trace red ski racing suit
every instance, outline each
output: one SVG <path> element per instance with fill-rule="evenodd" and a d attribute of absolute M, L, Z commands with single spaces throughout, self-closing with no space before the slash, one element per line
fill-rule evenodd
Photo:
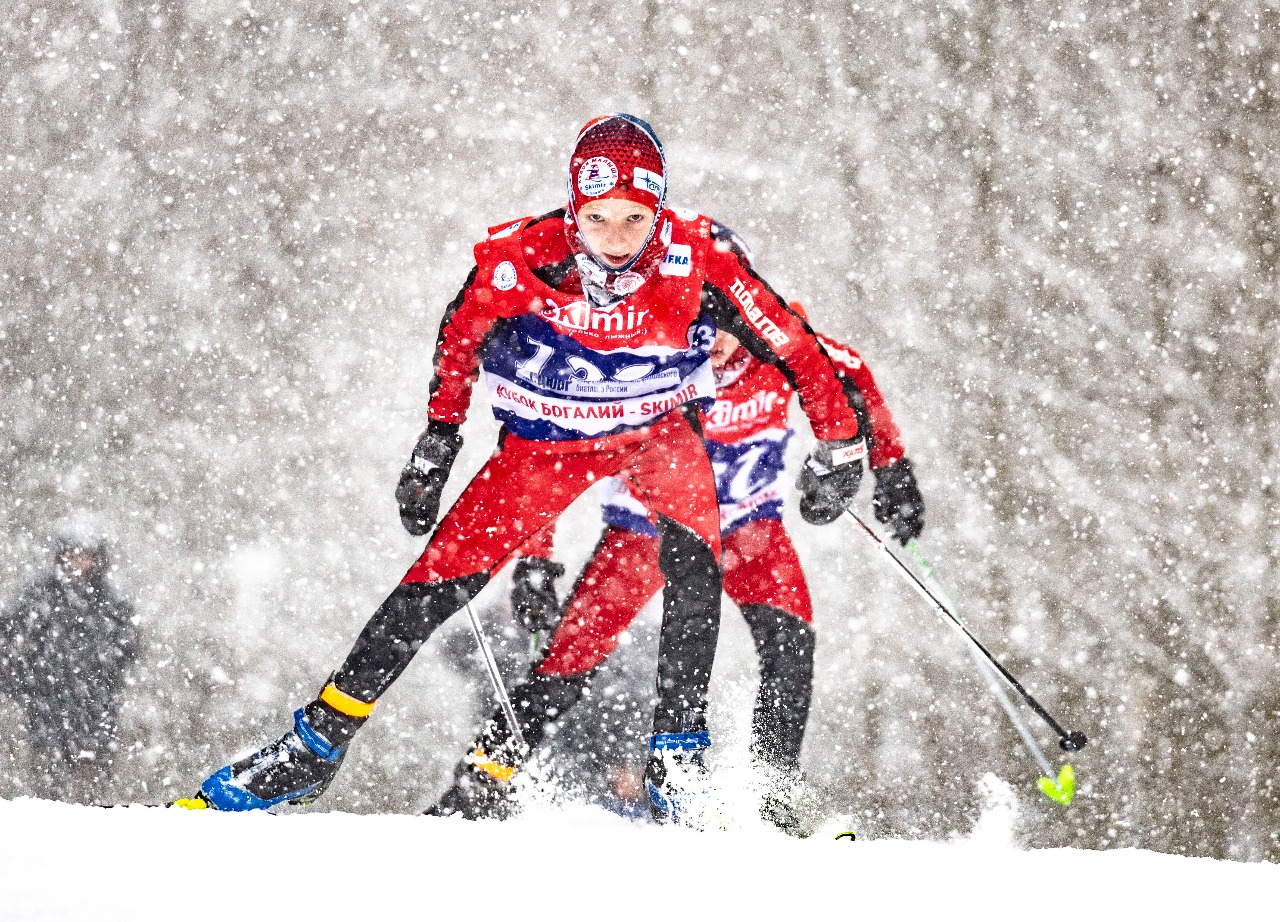
<path fill-rule="evenodd" d="M 787 420 L 791 389 L 777 370 L 749 358 L 740 374 L 720 385 L 714 407 L 702 416 L 706 447 L 716 478 L 722 539 L 724 592 L 739 606 L 764 606 L 784 612 L 805 623 L 812 623 L 811 601 L 797 554 L 782 524 L 785 449 L 793 433 Z M 656 556 L 658 534 L 648 509 L 621 481 L 609 481 L 601 512 L 606 528 L 598 550 L 575 585 L 574 592 L 537 673 L 569 676 L 595 668 L 616 648 L 618 636 L 662 586 Z M 857 390 L 859 407 L 867 406 L 871 468 L 876 471 L 904 457 L 900 434 L 870 372 L 857 353 L 820 335 L 848 390 Z M 545 554 L 549 549 L 534 542 L 521 551 L 527 555 Z M 616 579 L 638 591 L 618 594 Z"/>
<path fill-rule="evenodd" d="M 719 385 L 714 405 L 702 415 L 707 452 L 715 474 L 723 544 L 724 588 L 748 623 L 761 662 L 761 682 L 753 715 L 752 755 L 784 775 L 796 776 L 812 692 L 814 641 L 810 595 L 796 551 L 782 523 L 785 449 L 793 431 L 787 422 L 792 388 L 777 369 L 747 356 L 741 367 L 717 373 Z M 663 587 L 655 515 L 624 481 L 610 480 L 602 507 L 605 529 L 597 547 L 576 582 L 548 648 L 527 682 L 513 690 L 512 699 L 528 745 L 535 747 L 544 739 L 549 723 L 563 716 L 580 699 L 594 670 L 608 657 L 639 612 Z M 823 347 L 836 364 L 838 376 L 867 433 L 871 470 L 888 470 L 905 456 L 899 431 L 868 368 L 856 352 L 820 335 Z M 511 749 L 505 722 L 497 713 L 459 771 L 465 785 L 466 765 L 508 773 L 503 758 Z M 463 791 L 447 792 L 443 811 L 483 815 L 489 804 L 467 800 Z M 550 557 L 550 527 L 521 547 L 522 556 Z"/>
<path fill-rule="evenodd" d="M 801 398 L 819 439 L 846 440 L 859 436 L 857 418 L 814 331 L 725 245 L 720 244 L 707 217 L 663 209 L 657 216 L 667 253 L 656 273 L 629 297 L 601 308 L 584 298 L 574 258 L 565 239 L 563 210 L 499 225 L 475 249 L 476 265 L 442 321 L 431 388 L 428 435 L 455 439 L 481 366 L 501 430 L 497 449 L 433 531 L 426 549 L 364 627 L 347 657 L 317 699 L 295 713 L 295 730 L 260 752 L 225 767 L 204 782 L 199 797 L 217 809 L 263 809 L 281 801 L 306 802 L 325 790 L 356 731 L 433 632 L 477 593 L 510 556 L 597 480 L 617 476 L 653 511 L 659 536 L 658 563 L 664 587 L 655 734 L 705 734 L 706 695 L 718 636 L 721 586 L 719 519 L 713 470 L 700 435 L 695 407 L 715 403 L 715 384 L 708 355 L 718 327 L 732 332 L 760 360 L 776 367 Z"/>
<path fill-rule="evenodd" d="M 366 627 L 332 683 L 346 695 L 371 704 L 393 682 L 431 632 L 478 592 L 515 549 L 548 524 L 596 480 L 615 475 L 625 482 L 656 516 L 664 561 L 664 641 L 684 653 L 659 662 L 660 699 L 655 724 L 661 732 L 678 732 L 684 711 L 702 712 L 718 628 L 720 534 L 713 471 L 694 425 L 682 407 L 714 403 L 715 389 L 708 353 L 717 327 L 729 330 L 763 361 L 775 365 L 800 395 L 819 439 L 846 439 L 858 434 L 858 424 L 830 361 L 805 323 L 728 250 L 716 246 L 708 218 L 664 211 L 660 218 L 670 254 L 654 277 L 612 310 L 594 310 L 575 287 L 561 212 L 500 225 L 476 249 L 476 268 L 442 321 L 429 409 L 430 420 L 450 426 L 462 423 L 481 362 L 495 415 L 504 424 L 500 446 L 441 521 L 423 554 Z"/>
<path fill-rule="evenodd" d="M 331 781 L 354 733 L 432 633 L 474 596 L 522 543 L 550 523 L 593 482 L 609 477 L 622 479 L 656 516 L 664 599 L 653 744 L 707 745 L 704 707 L 719 626 L 721 544 L 714 475 L 697 429 L 696 407 L 714 403 L 715 387 L 709 355 L 718 327 L 735 335 L 759 360 L 776 366 L 800 396 L 820 444 L 826 476 L 815 481 L 813 496 L 827 502 L 856 485 L 856 461 L 863 449 L 856 416 L 813 332 L 715 232 L 708 217 L 665 207 L 665 163 L 656 137 L 643 121 L 621 114 L 593 120 L 581 134 L 570 164 L 570 200 L 577 209 L 503 222 L 475 247 L 475 267 L 443 318 L 436 349 L 426 429 L 396 490 L 403 523 L 414 534 L 430 530 L 480 368 L 502 430 L 496 451 L 435 528 L 424 552 L 364 627 L 347 657 L 316 700 L 296 712 L 294 729 L 272 745 L 213 774 L 200 788 L 204 802 L 220 809 L 254 809 L 315 799 Z M 617 267 L 604 266 L 588 247 L 601 228 L 578 226 L 579 215 L 606 222 L 612 197 L 633 215 L 641 205 L 652 215 L 643 246 Z"/>

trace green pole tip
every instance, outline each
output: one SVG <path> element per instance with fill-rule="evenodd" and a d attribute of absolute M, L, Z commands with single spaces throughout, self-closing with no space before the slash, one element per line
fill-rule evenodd
<path fill-rule="evenodd" d="M 1072 802 L 1075 791 L 1075 775 L 1073 767 L 1069 764 L 1065 764 L 1060 771 L 1057 780 L 1042 776 L 1038 780 L 1038 787 L 1048 798 L 1060 804 L 1067 805 Z"/>

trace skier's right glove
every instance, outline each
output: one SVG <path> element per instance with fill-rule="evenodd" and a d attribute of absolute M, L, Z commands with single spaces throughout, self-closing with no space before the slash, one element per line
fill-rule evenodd
<path fill-rule="evenodd" d="M 804 463 L 796 485 L 801 494 L 800 511 L 804 519 L 812 524 L 827 524 L 839 517 L 856 495 L 862 478 L 862 462 L 867 452 L 864 439 L 860 438 L 819 442 Z"/>
<path fill-rule="evenodd" d="M 443 489 L 451 467 L 462 444 L 458 425 L 432 420 L 416 445 L 409 462 L 402 471 L 395 494 L 403 527 L 412 535 L 421 536 L 431 531 L 435 525 Z"/>
<path fill-rule="evenodd" d="M 555 580 L 564 575 L 565 569 L 563 565 L 547 559 L 532 556 L 520 558 L 514 567 L 511 599 L 513 612 L 521 624 L 532 633 L 547 630 L 553 627 L 559 613 L 560 604 L 556 591 Z"/>

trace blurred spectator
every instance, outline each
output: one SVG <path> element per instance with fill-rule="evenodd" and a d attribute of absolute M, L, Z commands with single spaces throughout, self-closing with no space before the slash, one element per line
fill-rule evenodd
<path fill-rule="evenodd" d="M 27 587 L 0 615 L 0 690 L 16 701 L 26 728 L 39 779 L 34 793 L 60 800 L 92 801 L 107 782 L 116 747 L 117 717 L 126 670 L 139 656 L 139 638 L 132 604 L 120 597 L 108 582 L 110 566 L 107 541 L 101 529 L 86 521 L 58 530 L 54 563 L 49 573 Z"/>

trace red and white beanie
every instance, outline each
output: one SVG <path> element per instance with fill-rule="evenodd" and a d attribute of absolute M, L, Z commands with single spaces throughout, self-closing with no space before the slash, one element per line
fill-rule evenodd
<path fill-rule="evenodd" d="M 660 228 L 669 221 L 663 212 L 666 195 L 666 164 L 661 144 L 652 128 L 642 119 L 623 113 L 593 118 L 580 132 L 570 160 L 568 180 L 569 206 L 566 212 L 566 231 L 571 248 L 581 257 L 578 261 L 584 276 L 584 285 L 595 284 L 605 288 L 615 297 L 627 295 L 651 275 L 661 261 L 669 240 L 669 228 L 664 232 Z M 580 235 L 576 219 L 577 212 L 590 201 L 618 198 L 647 206 L 655 211 L 655 219 L 644 247 L 625 266 L 607 267 L 597 259 Z"/>
<path fill-rule="evenodd" d="M 592 119 L 580 132 L 570 161 L 569 184 L 570 207 L 575 213 L 590 201 L 609 198 L 619 198 L 645 205 L 657 213 L 661 211 L 665 198 L 666 163 L 661 144 L 650 126 L 642 120 L 627 114 L 620 113 Z"/>

